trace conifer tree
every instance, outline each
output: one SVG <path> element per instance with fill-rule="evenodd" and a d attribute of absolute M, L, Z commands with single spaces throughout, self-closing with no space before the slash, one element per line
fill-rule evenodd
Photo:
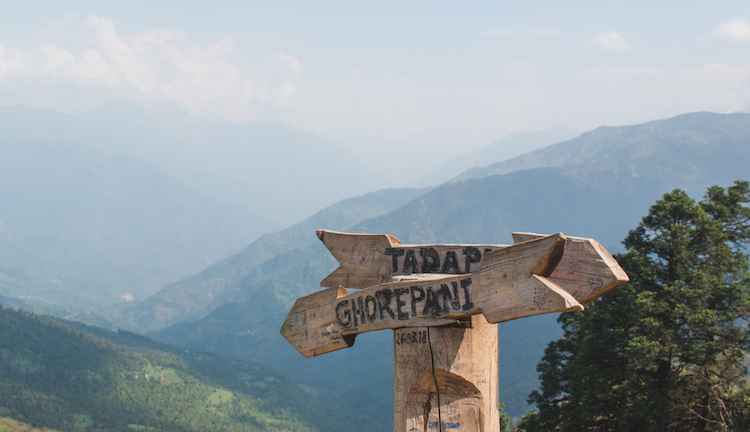
<path fill-rule="evenodd" d="M 519 429 L 530 431 L 681 431 L 748 430 L 750 407 L 745 357 L 750 345 L 747 322 L 750 317 L 750 272 L 746 252 L 750 237 L 750 189 L 747 181 L 738 181 L 730 188 L 710 187 L 701 203 L 697 203 L 679 189 L 667 194 L 653 206 L 636 229 L 630 231 L 624 241 L 628 253 L 617 258 L 632 281 L 617 291 L 589 304 L 586 311 L 560 315 L 565 334 L 562 339 L 549 343 L 539 367 L 541 389 L 530 394 L 529 402 L 536 403 L 538 412 L 526 414 Z"/>

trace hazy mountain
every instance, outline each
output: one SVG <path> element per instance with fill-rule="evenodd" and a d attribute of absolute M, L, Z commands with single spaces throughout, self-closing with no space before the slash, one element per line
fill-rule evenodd
<path fill-rule="evenodd" d="M 453 181 L 503 174 L 530 168 L 579 166 L 583 169 L 593 164 L 623 170 L 631 170 L 634 177 L 651 178 L 667 185 L 702 194 L 703 190 L 712 182 L 728 183 L 734 180 L 737 173 L 750 173 L 747 163 L 749 151 L 750 123 L 748 113 L 720 114 L 702 112 L 681 115 L 667 120 L 660 120 L 632 126 L 618 127 L 602 126 L 577 138 L 520 156 L 511 160 L 471 169 L 456 177 Z"/>
<path fill-rule="evenodd" d="M 295 255 L 300 247 L 310 245 L 318 246 L 319 242 L 315 234 L 317 229 L 345 230 L 362 221 L 391 211 L 423 193 L 426 189 L 389 189 L 375 192 L 360 197 L 348 199 L 326 208 L 293 227 L 261 237 L 235 255 L 208 267 L 198 274 L 165 286 L 157 293 L 144 301 L 119 305 L 108 310 L 106 314 L 127 327 L 147 331 L 154 331 L 181 321 L 200 318 L 225 303 L 238 301 L 237 295 L 247 295 L 236 285 L 247 279 L 256 281 L 268 275 L 263 266 L 266 261 L 276 258 L 285 257 L 289 254 Z M 276 272 L 270 272 L 270 276 L 276 276 Z M 279 289 L 271 291 L 279 294 Z"/>
<path fill-rule="evenodd" d="M 319 281 L 337 266 L 321 242 L 317 242 L 284 253 L 262 263 L 225 291 L 232 294 L 232 301 L 221 306 L 200 320 L 177 324 L 151 334 L 155 338 L 166 342 L 205 349 L 228 356 L 263 362 L 287 374 L 305 384 L 346 396 L 347 407 L 355 411 L 378 415 L 392 408 L 393 361 L 391 331 L 360 335 L 352 348 L 305 360 L 277 332 L 295 298 L 319 290 Z M 658 193 L 648 190 L 648 184 L 621 194 L 611 194 L 604 185 L 601 189 L 576 182 L 560 169 L 540 169 L 446 185 L 421 196 L 392 212 L 352 227 L 352 231 L 392 233 L 404 242 L 473 243 L 511 243 L 511 231 L 564 232 L 573 235 L 590 235 L 615 248 L 629 227 L 634 225 Z M 512 352 L 501 348 L 501 401 L 508 403 L 510 412 L 518 416 L 526 410 L 525 396 L 535 385 L 535 366 L 547 342 L 561 333 L 551 316 L 530 318 L 502 324 L 500 329 L 503 346 L 516 347 Z M 368 392 L 358 392 L 366 376 Z"/>
<path fill-rule="evenodd" d="M 750 115 L 725 115 L 698 113 L 636 126 L 598 129 L 580 137 L 507 162 L 505 174 L 456 181 L 434 189 L 387 213 L 352 227 L 351 231 L 392 233 L 405 242 L 472 242 L 509 243 L 512 231 L 558 232 L 596 238 L 613 252 L 620 250 L 620 241 L 662 194 L 678 186 L 687 189 L 699 199 L 706 185 L 719 183 L 727 187 L 731 180 L 750 177 L 750 151 Z M 305 360 L 278 335 L 278 330 L 294 298 L 319 290 L 317 282 L 337 265 L 320 244 L 310 243 L 282 253 L 262 263 L 224 289 L 224 293 L 233 293 L 233 302 L 222 305 L 201 320 L 177 324 L 153 334 L 162 340 L 201 348 L 242 358 L 271 359 L 268 363 L 307 383 L 346 395 L 347 404 L 361 412 L 377 406 L 381 413 L 392 400 L 392 348 L 389 331 L 360 336 L 353 348 Z M 500 376 L 501 397 L 515 416 L 525 412 L 525 395 L 535 386 L 535 367 L 547 342 L 561 333 L 552 315 L 505 323 L 500 326 L 502 346 Z M 531 169 L 522 163 L 532 157 L 540 164 L 557 165 Z M 368 392 L 357 392 L 366 378 Z"/>
<path fill-rule="evenodd" d="M 415 182 L 415 186 L 427 186 L 440 184 L 453 178 L 461 173 L 474 167 L 482 167 L 495 163 L 511 159 L 523 154 L 579 136 L 579 132 L 560 126 L 554 126 L 547 129 L 538 131 L 528 131 L 510 135 L 499 139 L 482 148 L 467 155 L 459 155 L 441 165 Z"/>
<path fill-rule="evenodd" d="M 358 195 L 377 189 L 377 180 L 368 167 L 346 151 L 314 134 L 297 131 L 282 123 L 232 124 L 220 120 L 191 117 L 175 106 L 161 105 L 149 110 L 123 103 L 108 103 L 89 113 L 72 116 L 53 111 L 20 107 L 0 107 L 0 142 L 10 140 L 55 141 L 62 140 L 85 145 L 114 154 L 132 155 L 146 161 L 212 199 L 243 207 L 285 226 L 298 222 L 326 206 L 345 198 Z"/>
<path fill-rule="evenodd" d="M 187 276 L 235 252 L 252 240 L 275 227 L 273 223 L 242 208 L 218 203 L 205 197 L 146 163 L 130 156 L 112 155 L 75 144 L 10 141 L 0 141 L 0 268 L 0 294 L 21 299 L 33 305 L 75 306 L 78 311 L 99 309 L 135 297 L 145 298 L 167 282 Z"/>

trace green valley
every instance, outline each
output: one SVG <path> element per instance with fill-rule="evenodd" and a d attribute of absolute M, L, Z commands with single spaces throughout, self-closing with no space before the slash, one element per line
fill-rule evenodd
<path fill-rule="evenodd" d="M 329 403 L 313 389 L 305 389 L 264 367 L 245 362 L 228 362 L 206 352 L 191 352 L 157 343 L 141 336 L 125 332 L 114 333 L 96 328 L 87 329 L 111 340 L 93 335 L 84 330 L 38 315 L 2 308 L 0 315 L 0 415 L 20 421 L 66 431 L 94 431 L 171 430 L 196 431 L 214 430 L 251 431 L 261 430 L 278 431 L 346 431 L 357 429 L 340 409 Z"/>
<path fill-rule="evenodd" d="M 41 270 L 0 267 L 0 302 L 100 326 L 142 332 L 162 343 L 122 330 L 116 333 L 81 325 L 88 333 L 136 349 L 120 369 L 131 374 L 106 376 L 121 396 L 130 401 L 112 415 L 122 419 L 138 411 L 146 416 L 129 422 L 135 428 L 152 427 L 165 417 L 150 409 L 127 405 L 142 397 L 158 405 L 165 398 L 204 416 L 220 418 L 222 429 L 241 417 L 239 411 L 259 412 L 257 419 L 269 418 L 263 427 L 304 427 L 326 430 L 325 420 L 317 417 L 322 401 L 336 407 L 328 417 L 357 423 L 353 430 L 384 431 L 391 429 L 393 390 L 393 352 L 390 332 L 360 335 L 353 348 L 305 360 L 277 333 L 294 299 L 318 290 L 320 280 L 336 267 L 336 261 L 314 235 L 316 229 L 393 234 L 406 243 L 510 243 L 512 231 L 555 232 L 598 239 L 612 253 L 621 250 L 620 241 L 661 194 L 678 186 L 694 196 L 712 184 L 724 185 L 747 176 L 750 156 L 744 149 L 750 138 L 750 115 L 697 113 L 635 126 L 596 129 L 578 137 L 489 167 L 471 170 L 439 186 L 422 189 L 388 189 L 345 200 L 324 209 L 295 226 L 260 237 L 238 253 L 205 267 L 202 271 L 168 284 L 146 300 L 120 303 L 97 315 L 69 305 L 97 299 L 75 288 L 86 282 L 57 279 Z M 527 411 L 526 395 L 538 385 L 535 367 L 547 343 L 563 334 L 554 316 L 543 316 L 500 324 L 500 400 L 512 416 L 518 417 Z M 87 421 L 109 421 L 89 404 L 87 410 L 77 410 L 62 398 L 48 405 L 65 413 L 71 426 Z M 36 359 L 22 353 L 2 354 L 20 377 L 42 373 Z M 284 405 L 279 397 L 270 405 L 260 405 L 265 393 L 283 390 L 291 393 L 299 405 Z M 59 282 L 59 292 L 50 291 L 43 309 L 32 288 Z M 191 400 L 172 395 L 170 389 L 200 381 Z M 51 393 L 28 389 L 32 401 Z M 107 379 L 102 374 L 87 376 L 86 383 Z M 146 270 L 156 271 L 158 264 L 149 263 Z M 113 296 L 105 288 L 96 295 Z M 175 422 L 184 417 L 172 415 L 169 421 Z M 230 399 L 243 409 L 234 411 Z M 271 418 L 291 422 L 274 424 Z M 54 302 L 55 295 L 69 303 Z"/>

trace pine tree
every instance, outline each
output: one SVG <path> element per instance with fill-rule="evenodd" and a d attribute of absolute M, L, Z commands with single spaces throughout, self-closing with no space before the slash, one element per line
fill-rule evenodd
<path fill-rule="evenodd" d="M 630 231 L 624 242 L 628 252 L 617 259 L 631 278 L 631 283 L 591 304 L 581 313 L 563 314 L 560 319 L 565 332 L 562 339 L 550 343 L 539 366 L 541 390 L 532 392 L 528 400 L 537 404 L 538 412 L 527 414 L 520 427 L 528 431 L 554 430 L 635 431 L 680 431 L 747 430 L 750 403 L 745 356 L 750 346 L 750 336 L 746 328 L 750 312 L 750 275 L 746 248 L 750 239 L 750 190 L 748 182 L 739 181 L 729 188 L 710 187 L 703 201 L 698 204 L 679 189 L 667 194 L 653 206 L 636 229 Z"/>

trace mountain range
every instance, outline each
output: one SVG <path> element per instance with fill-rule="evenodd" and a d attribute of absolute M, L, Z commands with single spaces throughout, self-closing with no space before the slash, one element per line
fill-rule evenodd
<path fill-rule="evenodd" d="M 191 116 L 175 106 L 159 105 L 146 110 L 130 103 L 106 103 L 91 112 L 71 116 L 56 111 L 23 107 L 0 107 L 0 143 L 17 141 L 48 142 L 65 141 L 82 145 L 114 155 L 129 155 L 141 159 L 214 201 L 241 207 L 275 222 L 281 227 L 291 226 L 322 208 L 340 200 L 377 189 L 378 177 L 361 161 L 341 148 L 312 133 L 300 132 L 282 123 L 235 124 L 216 119 Z"/>
<path fill-rule="evenodd" d="M 662 194 L 679 187 L 698 199 L 709 184 L 729 185 L 733 180 L 750 178 L 750 114 L 695 113 L 633 126 L 600 128 L 508 160 L 484 159 L 489 165 L 471 168 L 436 186 L 418 189 L 386 189 L 341 201 L 288 228 L 261 236 L 234 255 L 197 269 L 182 279 L 176 277 L 147 299 L 118 304 L 87 320 L 145 333 L 155 340 L 249 362 L 259 362 L 307 386 L 322 391 L 343 408 L 369 419 L 364 430 L 383 431 L 391 429 L 393 386 L 393 357 L 390 331 L 360 335 L 352 348 L 305 360 L 277 333 L 294 299 L 319 290 L 319 281 L 338 265 L 314 234 L 320 228 L 357 232 L 390 233 L 406 243 L 512 243 L 512 231 L 555 233 L 596 238 L 611 252 L 623 251 L 620 242 Z M 500 398 L 514 417 L 528 410 L 524 398 L 536 385 L 535 367 L 548 341 L 562 334 L 552 315 L 517 320 L 500 325 Z M 34 267 L 30 261 L 11 266 L 0 261 L 0 289 L 5 281 L 23 276 L 26 285 L 56 278 L 53 267 Z M 155 256 L 146 256 L 144 266 L 158 273 Z M 70 195 L 71 208 L 86 208 L 86 202 Z M 242 165 L 248 153 L 234 153 L 236 167 Z M 59 278 L 63 285 L 73 291 L 80 283 Z M 155 224 L 148 236 L 158 236 L 165 225 Z M 0 291 L 9 301 L 28 302 L 34 299 L 18 298 Z M 232 237 L 232 233 L 216 233 L 216 240 Z M 43 200 L 53 200 L 56 194 L 51 193 Z M 114 226 L 128 225 L 119 219 Z M 212 200 L 213 209 L 223 208 Z"/>
<path fill-rule="evenodd" d="M 221 203 L 208 199 L 145 162 L 131 156 L 113 155 L 81 145 L 61 142 L 28 142 L 9 140 L 0 143 L 0 294 L 23 300 L 38 307 L 55 308 L 71 308 L 70 313 L 101 310 L 116 303 L 146 297 L 168 282 L 188 276 L 210 264 L 236 252 L 249 242 L 278 225 L 243 208 Z"/>
<path fill-rule="evenodd" d="M 553 126 L 547 129 L 536 131 L 529 131 L 513 134 L 499 139 L 469 154 L 455 156 L 428 173 L 415 182 L 415 186 L 424 187 L 440 184 L 457 176 L 475 167 L 483 167 L 492 163 L 498 163 L 515 158 L 520 155 L 564 141 L 571 139 L 579 135 L 580 133 L 562 126 Z"/>
<path fill-rule="evenodd" d="M 324 209 L 297 225 L 278 232 L 266 234 L 235 255 L 208 267 L 199 273 L 163 287 L 158 293 L 141 302 L 125 303 L 113 307 L 104 313 L 124 326 L 142 331 L 154 331 L 182 321 L 190 321 L 201 318 L 221 305 L 235 303 L 244 299 L 248 291 L 238 288 L 245 285 L 255 287 L 267 280 L 279 277 L 276 268 L 266 268 L 279 261 L 292 262 L 286 271 L 291 273 L 287 279 L 304 290 L 303 284 L 314 283 L 320 272 L 334 264 L 335 260 L 323 253 L 325 248 L 318 244 L 315 234 L 316 229 L 325 228 L 335 230 L 345 230 L 360 222 L 389 212 L 424 193 L 425 189 L 390 189 L 374 192 L 360 197 L 347 199 Z M 315 249 L 311 254 L 323 261 L 321 265 L 299 268 L 294 265 L 300 254 L 305 254 L 299 250 L 303 245 Z M 282 295 L 288 288 L 268 286 L 265 293 L 272 296 Z"/>
<path fill-rule="evenodd" d="M 681 187 L 697 198 L 711 184 L 729 185 L 733 180 L 749 177 L 750 115 L 694 113 L 640 125 L 621 127 L 602 127 L 570 140 L 482 169 L 473 169 L 440 186 L 419 192 L 416 197 L 383 214 L 334 227 L 320 224 L 315 228 L 345 229 L 356 232 L 390 233 L 407 243 L 510 243 L 512 231 L 558 232 L 597 239 L 612 252 L 621 251 L 620 241 L 663 193 Z M 221 299 L 192 306 L 190 310 L 203 310 L 203 318 L 185 311 L 169 320 L 191 319 L 151 333 L 151 337 L 171 343 L 203 348 L 220 354 L 266 361 L 310 385 L 344 393 L 350 408 L 376 407 L 387 409 L 374 399 L 391 398 L 392 354 L 387 335 L 368 335 L 344 353 L 331 353 L 323 359 L 303 360 L 276 333 L 294 298 L 317 291 L 317 282 L 337 265 L 312 234 L 312 225 L 307 240 L 296 243 L 296 247 L 259 262 L 235 256 L 190 279 L 169 286 L 170 295 L 177 298 L 184 287 L 215 284 L 219 280 L 227 280 Z M 525 396 L 535 385 L 534 367 L 548 341 L 561 333 L 553 317 L 536 317 L 500 325 L 502 344 L 518 348 L 511 353 L 501 349 L 501 399 L 516 417 L 526 411 Z M 354 377 L 364 376 L 380 385 L 363 394 L 357 394 Z M 153 311 L 171 305 L 145 301 Z"/>

